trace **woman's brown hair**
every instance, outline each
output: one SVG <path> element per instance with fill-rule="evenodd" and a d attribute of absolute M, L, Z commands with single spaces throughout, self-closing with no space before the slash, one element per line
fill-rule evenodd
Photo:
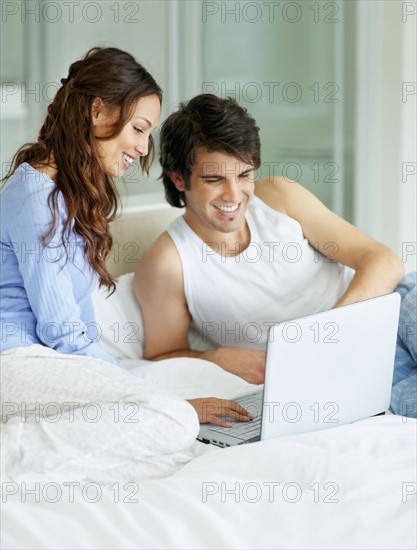
<path fill-rule="evenodd" d="M 143 97 L 155 95 L 162 101 L 162 91 L 151 75 L 129 54 L 116 48 L 96 48 L 88 51 L 84 58 L 73 63 L 69 69 L 68 77 L 62 80 L 63 85 L 58 91 L 48 109 L 36 143 L 28 143 L 22 146 L 13 157 L 11 168 L 4 179 L 9 178 L 22 163 L 29 163 L 34 167 L 47 166 L 52 158 L 57 170 L 54 188 L 47 200 L 52 217 L 51 226 L 42 238 L 43 243 L 47 244 L 55 232 L 58 216 L 58 194 L 62 193 L 67 209 L 67 216 L 61 235 L 64 248 L 72 230 L 82 236 L 85 241 L 84 253 L 87 260 L 99 277 L 100 286 L 105 285 L 114 292 L 115 281 L 106 268 L 105 260 L 111 249 L 113 243 L 108 224 L 116 218 L 118 203 L 118 192 L 111 176 L 107 175 L 101 166 L 97 153 L 98 140 L 95 136 L 92 118 L 92 106 L 95 98 L 100 98 L 105 106 L 119 115 L 111 134 L 102 139 L 111 139 L 117 136 L 131 117 L 138 100 Z M 150 135 L 148 155 L 139 158 L 142 171 L 148 173 L 154 157 L 154 142 Z"/>

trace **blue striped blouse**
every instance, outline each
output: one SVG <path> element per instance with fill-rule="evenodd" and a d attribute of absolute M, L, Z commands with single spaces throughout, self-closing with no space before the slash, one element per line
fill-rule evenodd
<path fill-rule="evenodd" d="M 102 359 L 117 365 L 116 361 L 101 349 L 99 342 L 101 331 L 96 323 L 91 297 L 92 292 L 98 281 L 98 277 L 84 257 L 84 239 L 73 231 L 66 245 L 68 257 L 65 253 L 61 238 L 61 231 L 66 218 L 67 209 L 62 195 L 58 194 L 59 218 L 55 232 L 47 246 L 43 246 L 41 238 L 50 226 L 52 219 L 47 200 L 55 184 L 50 178 L 24 162 L 9 179 L 0 194 L 1 212 L 0 246 L 1 262 L 0 297 L 0 350 L 40 343 L 61 353 L 86 355 Z"/>

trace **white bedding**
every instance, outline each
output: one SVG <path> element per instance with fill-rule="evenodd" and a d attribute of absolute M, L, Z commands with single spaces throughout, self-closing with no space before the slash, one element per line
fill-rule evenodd
<path fill-rule="evenodd" d="M 122 466 L 112 485 L 99 485 L 89 474 L 89 487 L 82 483 L 69 489 L 70 478 L 44 478 L 37 485 L 26 475 L 26 489 L 33 490 L 24 503 L 25 486 L 10 480 L 3 484 L 2 525 L 2 548 L 101 549 L 223 548 L 366 549 L 415 549 L 416 535 L 416 421 L 391 415 L 366 420 L 348 426 L 225 449 L 195 442 L 191 450 L 194 458 L 175 470 L 171 476 L 158 479 L 137 479 L 133 463 L 128 476 L 126 466 Z M 249 384 L 205 361 L 176 359 L 153 364 L 127 361 L 133 372 L 147 384 L 152 381 L 171 388 L 184 397 L 213 394 L 229 397 L 253 389 Z"/>
<path fill-rule="evenodd" d="M 192 457 L 189 450 L 198 432 L 199 426 L 196 412 L 187 402 L 164 390 L 109 363 L 89 357 L 61 354 L 43 346 L 35 345 L 9 350 L 1 355 L 2 397 L 1 421 L 3 449 L 1 465 L 2 479 L 18 483 L 54 480 L 58 481 L 95 482 L 109 485 L 115 480 L 145 479 L 169 475 Z"/>
<path fill-rule="evenodd" d="M 111 403 L 139 402 L 146 413 L 143 425 L 112 422 L 114 410 L 99 424 L 85 423 L 80 417 L 74 429 L 63 421 L 25 424 L 13 417 L 3 427 L 3 462 L 1 549 L 276 549 L 405 550 L 416 548 L 416 420 L 391 415 L 376 417 L 346 426 L 225 449 L 199 443 L 194 439 L 198 428 L 193 410 L 178 398 L 213 396 L 229 398 L 253 391 L 253 386 L 206 361 L 194 359 L 174 359 L 153 363 L 141 360 L 142 348 L 140 311 L 132 304 L 131 276 L 123 276 L 119 292 L 106 302 L 99 293 L 94 300 L 103 334 L 102 345 L 129 368 L 130 374 L 99 361 L 55 355 L 40 349 L 33 357 L 11 358 L 2 390 L 8 401 L 30 401 L 34 396 L 43 403 L 57 401 L 99 402 L 103 410 Z M 37 365 L 39 377 L 34 377 L 29 368 Z M 132 327 L 138 330 L 132 339 Z"/>

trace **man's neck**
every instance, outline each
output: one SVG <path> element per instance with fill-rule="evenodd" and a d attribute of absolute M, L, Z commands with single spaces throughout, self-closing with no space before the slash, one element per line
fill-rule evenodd
<path fill-rule="evenodd" d="M 222 256 L 236 256 L 243 252 L 248 246 L 251 240 L 251 233 L 246 218 L 243 221 L 241 225 L 236 231 L 230 232 L 223 232 L 202 224 L 198 220 L 194 220 L 193 216 L 187 215 L 187 210 L 184 215 L 184 219 L 189 226 L 200 239 L 203 242 L 207 244 Z"/>

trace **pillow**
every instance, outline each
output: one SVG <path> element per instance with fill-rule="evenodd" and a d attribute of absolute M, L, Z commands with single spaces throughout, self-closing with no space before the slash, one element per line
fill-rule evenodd
<path fill-rule="evenodd" d="M 92 295 L 93 305 L 95 313 L 96 321 L 101 330 L 100 344 L 105 352 L 117 359 L 143 359 L 144 333 L 141 311 L 133 292 L 133 272 L 119 276 L 115 291 L 110 297 L 106 288 L 97 288 Z"/>

